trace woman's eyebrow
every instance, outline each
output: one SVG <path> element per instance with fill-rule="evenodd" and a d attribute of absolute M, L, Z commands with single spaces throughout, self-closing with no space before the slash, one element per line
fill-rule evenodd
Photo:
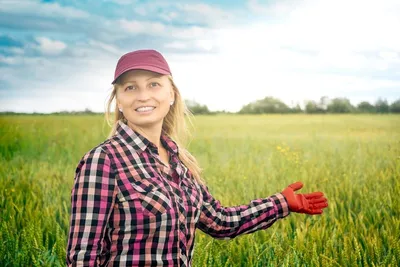
<path fill-rule="evenodd" d="M 163 75 L 157 75 L 150 77 L 145 80 L 147 81 L 154 78 L 159 78 Z M 130 80 L 126 81 L 122 84 L 124 85 L 128 83 L 136 83 L 136 81 L 134 80 Z"/>
<path fill-rule="evenodd" d="M 159 78 L 163 75 L 155 75 L 151 77 L 150 77 L 147 79 L 145 80 L 147 81 L 154 78 Z"/>
<path fill-rule="evenodd" d="M 136 81 L 134 80 L 129 80 L 124 82 L 123 81 L 123 85 L 130 83 L 136 83 Z"/>

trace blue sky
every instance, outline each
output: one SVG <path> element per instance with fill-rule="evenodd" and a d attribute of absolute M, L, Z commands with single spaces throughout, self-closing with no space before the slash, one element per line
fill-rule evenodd
<path fill-rule="evenodd" d="M 349 98 L 354 105 L 364 100 L 372 102 L 381 97 L 391 102 L 400 98 L 400 2 L 396 0 L 377 1 L 363 0 L 344 1 L 289 0 L 273 1 L 240 0 L 228 1 L 168 1 L 97 0 L 79 1 L 0 0 L 0 111 L 35 112 L 50 112 L 64 110 L 81 110 L 89 108 L 95 111 L 104 111 L 104 106 L 111 89 L 111 83 L 116 62 L 122 54 L 137 49 L 155 49 L 163 53 L 170 65 L 175 80 L 184 98 L 208 105 L 211 110 L 223 110 L 238 111 L 241 107 L 251 101 L 269 96 L 277 97 L 290 105 L 298 103 L 303 104 L 305 100 L 318 100 L 321 96 Z"/>

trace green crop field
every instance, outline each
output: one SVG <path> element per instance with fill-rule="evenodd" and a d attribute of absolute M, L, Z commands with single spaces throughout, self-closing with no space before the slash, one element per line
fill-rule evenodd
<path fill-rule="evenodd" d="M 266 197 L 282 190 L 292 182 L 301 181 L 305 184 L 299 192 L 323 191 L 329 201 L 329 206 L 320 217 L 293 213 L 266 230 L 228 240 L 214 240 L 198 230 L 193 262 L 195 266 L 400 266 L 400 115 L 272 115 L 247 116 L 233 115 L 197 116 L 194 123 L 193 138 L 189 146 L 190 151 L 197 157 L 204 171 L 203 175 L 213 195 L 225 206 L 244 204 L 255 198 Z M 26 116 L 0 116 L 0 266 L 53 266 L 64 265 L 70 207 L 70 195 L 76 166 L 83 154 L 104 140 L 108 132 L 108 127 L 101 116 Z"/>

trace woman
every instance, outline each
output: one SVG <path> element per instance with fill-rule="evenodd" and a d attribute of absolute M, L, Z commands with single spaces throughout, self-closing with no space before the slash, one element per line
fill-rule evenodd
<path fill-rule="evenodd" d="M 181 96 L 173 80 L 168 64 L 162 55 L 154 50 L 138 50 L 123 55 L 117 63 L 113 84 L 113 89 L 106 114 L 109 114 L 111 103 L 116 100 L 115 121 L 109 138 L 85 154 L 76 169 L 75 181 L 71 196 L 72 205 L 70 227 L 66 263 L 71 266 L 191 266 L 195 232 L 197 228 L 215 238 L 227 239 L 270 227 L 274 222 L 289 215 L 289 211 L 310 214 L 321 214 L 323 208 L 327 207 L 327 200 L 321 192 L 306 194 L 295 194 L 294 191 L 303 187 L 300 182 L 291 185 L 284 190 L 267 198 L 253 200 L 250 204 L 234 207 L 224 207 L 209 192 L 200 176 L 200 169 L 194 157 L 184 148 L 182 138 L 186 130 L 184 117 L 187 112 Z"/>

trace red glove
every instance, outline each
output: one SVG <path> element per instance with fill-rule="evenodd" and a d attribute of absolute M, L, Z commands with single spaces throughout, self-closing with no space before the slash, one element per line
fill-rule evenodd
<path fill-rule="evenodd" d="M 328 206 L 327 200 L 322 192 L 315 192 L 308 194 L 296 194 L 293 192 L 300 189 L 304 186 L 301 182 L 297 182 L 290 185 L 281 192 L 285 197 L 287 201 L 289 206 L 289 210 L 295 212 L 300 213 L 304 213 L 314 215 L 323 213 L 322 209 Z"/>

